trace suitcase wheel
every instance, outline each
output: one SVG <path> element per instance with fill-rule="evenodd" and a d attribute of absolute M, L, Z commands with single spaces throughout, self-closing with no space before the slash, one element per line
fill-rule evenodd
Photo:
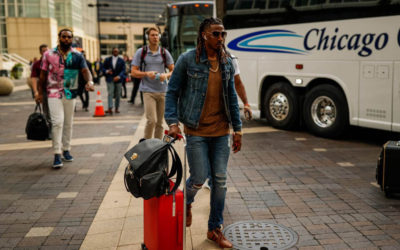
<path fill-rule="evenodd" d="M 148 249 L 144 243 L 141 244 L 141 249 L 144 250 L 148 250 Z"/>

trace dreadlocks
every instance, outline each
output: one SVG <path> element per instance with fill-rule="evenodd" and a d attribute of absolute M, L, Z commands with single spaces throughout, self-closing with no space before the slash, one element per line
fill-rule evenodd
<path fill-rule="evenodd" d="M 196 60 L 197 64 L 199 62 L 201 53 L 204 48 L 205 50 L 205 44 L 202 32 L 204 32 L 207 27 L 208 29 L 211 25 L 215 24 L 219 25 L 223 25 L 222 20 L 218 18 L 216 18 L 211 17 L 203 20 L 203 21 L 200 25 L 198 33 L 197 41 L 196 54 Z M 224 43 L 221 50 L 218 50 L 217 56 L 220 63 L 225 62 L 226 62 L 226 58 L 230 56 L 228 51 L 227 53 Z"/>

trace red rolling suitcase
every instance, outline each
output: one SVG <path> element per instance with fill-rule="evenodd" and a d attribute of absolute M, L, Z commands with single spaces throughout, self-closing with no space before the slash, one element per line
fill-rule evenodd
<path fill-rule="evenodd" d="M 152 198 L 144 201 L 144 210 L 143 214 L 144 220 L 144 243 L 142 243 L 142 250 L 183 250 L 186 243 L 186 227 L 184 222 L 186 221 L 186 206 L 183 205 L 186 198 L 185 186 L 186 182 L 186 143 L 185 144 L 183 178 L 184 191 L 176 189 L 175 193 Z M 173 188 L 175 183 L 170 180 L 170 191 Z M 179 135 L 180 138 L 184 138 L 183 142 L 186 142 L 185 138 Z"/>
<path fill-rule="evenodd" d="M 183 238 L 183 231 L 184 207 L 183 205 L 184 195 L 181 190 L 177 189 L 176 193 L 169 195 L 164 195 L 146 200 L 144 200 L 144 242 L 142 245 L 142 249 L 155 250 L 182 250 L 184 241 Z"/>

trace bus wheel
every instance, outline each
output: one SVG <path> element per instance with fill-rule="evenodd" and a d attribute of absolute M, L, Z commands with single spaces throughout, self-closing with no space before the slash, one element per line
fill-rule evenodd
<path fill-rule="evenodd" d="M 265 94 L 263 109 L 265 115 L 269 123 L 274 127 L 282 129 L 288 129 L 292 128 L 298 124 L 299 111 L 298 98 L 293 88 L 288 84 L 283 82 L 275 83 L 269 87 Z"/>
<path fill-rule="evenodd" d="M 331 138 L 339 136 L 345 129 L 348 124 L 348 111 L 345 97 L 337 87 L 330 85 L 324 84 L 311 89 L 306 95 L 304 105 L 304 120 L 306 125 L 311 132 L 319 136 L 326 137 L 331 137 Z"/>

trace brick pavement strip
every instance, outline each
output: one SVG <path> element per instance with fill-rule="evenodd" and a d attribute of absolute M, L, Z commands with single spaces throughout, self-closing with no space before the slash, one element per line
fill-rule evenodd
<path fill-rule="evenodd" d="M 130 141 L 143 112 L 143 107 L 128 104 L 125 98 L 121 100 L 121 114 L 110 117 L 98 118 L 92 118 L 96 96 L 91 92 L 90 112 L 81 111 L 81 101 L 77 100 L 73 138 L 73 144 L 71 152 L 75 159 L 73 163 L 64 163 L 64 167 L 59 170 L 53 170 L 51 166 L 53 158 L 50 141 L 44 142 L 27 141 L 24 130 L 28 115 L 33 111 L 34 105 L 28 90 L 22 90 L 0 98 L 0 175 L 0 248 L 43 249 L 79 249 L 91 224 Z M 46 236 L 29 236 L 28 231 L 37 228 L 52 228 Z M 106 104 L 105 82 L 98 88 L 103 94 L 103 103 Z M 21 87 L 26 82 L 17 82 Z M 37 147 L 32 145 L 46 145 Z M 97 138 L 101 138 L 101 144 Z"/>

